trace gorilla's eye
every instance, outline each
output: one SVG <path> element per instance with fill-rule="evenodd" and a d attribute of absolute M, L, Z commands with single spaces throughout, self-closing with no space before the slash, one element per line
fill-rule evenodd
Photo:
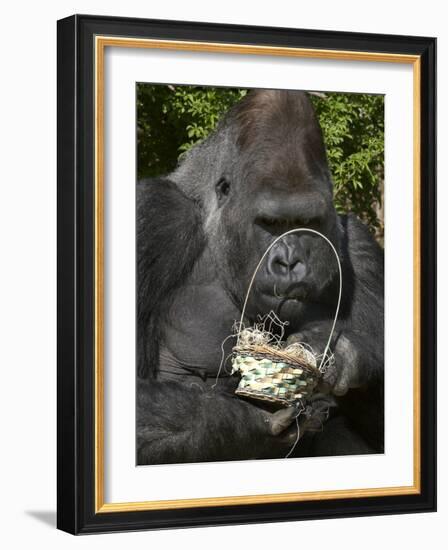
<path fill-rule="evenodd" d="M 230 184 L 228 180 L 224 177 L 220 178 L 216 185 L 216 191 L 218 199 L 219 200 L 221 200 L 229 194 L 230 190 Z"/>

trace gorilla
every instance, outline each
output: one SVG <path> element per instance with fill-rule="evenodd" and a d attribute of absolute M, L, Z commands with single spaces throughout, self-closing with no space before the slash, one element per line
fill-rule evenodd
<path fill-rule="evenodd" d="M 211 135 L 189 151 L 174 172 L 165 178 L 141 180 L 137 185 L 137 303 L 137 461 L 138 465 L 285 457 L 291 449 L 300 428 L 300 439 L 291 456 L 327 456 L 384 452 L 383 331 L 383 253 L 365 225 L 354 215 L 338 215 L 334 207 L 332 184 L 321 130 L 307 93 L 295 91 L 253 90 L 227 112 Z M 277 410 L 235 396 L 238 379 L 230 374 L 227 364 L 220 370 L 221 357 L 231 353 L 232 341 L 226 339 L 240 315 L 249 281 L 262 254 L 277 235 L 296 227 L 312 228 L 326 235 L 337 249 L 343 269 L 343 290 L 341 308 L 331 345 L 335 360 L 296 423 L 297 409 L 293 406 Z M 273 310 L 286 325 L 288 342 L 305 341 L 321 354 L 329 336 L 335 310 L 339 282 L 337 262 L 327 242 L 312 233 L 291 234 L 273 247 L 259 273 L 249 300 L 245 322 L 252 323 L 260 316 Z"/>

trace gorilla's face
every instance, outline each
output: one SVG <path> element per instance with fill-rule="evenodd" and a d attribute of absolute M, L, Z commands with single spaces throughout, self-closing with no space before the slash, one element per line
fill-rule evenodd
<path fill-rule="evenodd" d="M 238 304 L 242 304 L 252 275 L 262 255 L 277 236 L 293 228 L 308 228 L 321 232 L 329 238 L 338 250 L 340 230 L 333 204 L 331 183 L 320 129 L 308 98 L 301 92 L 260 91 L 250 94 L 231 114 L 232 128 L 237 127 L 235 140 L 238 150 L 233 163 L 216 183 L 217 219 L 214 233 L 217 245 L 216 261 L 226 266 L 222 271 L 223 283 Z M 260 268 L 251 294 L 248 311 L 251 317 L 275 310 L 282 320 L 300 322 L 301 317 L 328 300 L 326 291 L 337 274 L 337 263 L 330 245 L 319 236 L 308 231 L 286 236 L 273 247 Z"/>

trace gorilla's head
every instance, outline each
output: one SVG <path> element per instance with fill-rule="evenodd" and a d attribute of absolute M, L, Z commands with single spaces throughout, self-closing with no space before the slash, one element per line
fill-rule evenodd
<path fill-rule="evenodd" d="M 301 227 L 314 229 L 326 235 L 338 249 L 341 230 L 333 204 L 332 186 L 320 127 L 308 96 L 304 92 L 265 90 L 257 90 L 251 92 L 230 110 L 210 137 L 192 150 L 173 175 L 174 179 L 188 195 L 199 202 L 203 210 L 204 227 L 217 275 L 235 303 L 241 306 L 252 274 L 263 253 L 275 237 L 292 228 Z M 258 274 L 251 298 L 249 310 L 252 316 L 275 310 L 283 320 L 299 320 L 310 304 L 317 306 L 328 299 L 327 290 L 337 273 L 337 264 L 330 246 L 320 237 L 310 233 L 301 233 L 288 236 L 273 247 Z"/>

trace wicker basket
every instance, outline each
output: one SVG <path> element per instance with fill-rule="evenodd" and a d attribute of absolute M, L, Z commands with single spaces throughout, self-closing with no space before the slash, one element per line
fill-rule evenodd
<path fill-rule="evenodd" d="M 235 393 L 240 396 L 252 399 L 265 401 L 282 406 L 286 406 L 297 400 L 309 397 L 314 391 L 321 375 L 320 371 L 314 364 L 288 360 L 285 352 L 280 357 L 271 351 L 263 352 L 246 349 L 238 349 L 234 354 L 232 360 L 232 371 L 240 374 L 241 378 Z"/>

